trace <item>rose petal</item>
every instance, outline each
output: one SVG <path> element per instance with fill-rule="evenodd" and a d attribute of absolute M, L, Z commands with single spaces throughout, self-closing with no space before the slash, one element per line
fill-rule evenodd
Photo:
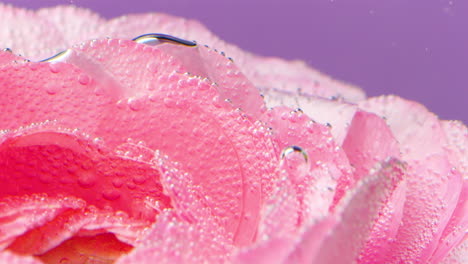
<path fill-rule="evenodd" d="M 321 246 L 324 241 L 335 226 L 336 224 L 336 218 L 333 214 L 315 223 L 313 223 L 306 228 L 301 235 L 300 240 L 295 242 L 296 245 L 294 250 L 289 254 L 287 261 L 280 263 L 312 263 L 318 254 Z"/>
<path fill-rule="evenodd" d="M 214 102 L 218 94 L 209 84 L 199 79 L 176 75 L 148 97 L 144 95 L 115 103 L 124 93 L 119 85 L 108 85 L 107 79 L 94 79 L 85 85 L 81 84 L 80 78 L 84 73 L 66 63 L 42 64 L 34 71 L 25 66 L 2 71 L 5 90 L 13 90 L 6 93 L 4 105 L 14 101 L 30 106 L 29 112 L 26 116 L 13 105 L 5 106 L 14 115 L 8 117 L 3 127 L 15 127 L 33 122 L 56 119 L 58 123 L 67 127 L 77 127 L 95 135 L 103 137 L 111 147 L 118 147 L 127 137 L 145 141 L 151 149 L 160 149 L 174 160 L 184 165 L 184 169 L 193 174 L 197 184 L 202 184 L 206 189 L 208 195 L 213 197 L 213 207 L 224 208 L 223 217 L 232 218 L 228 222 L 230 231 L 236 230 L 238 222 L 251 232 L 237 232 L 250 241 L 255 232 L 251 221 L 256 222 L 260 204 L 260 176 L 273 170 L 276 163 L 266 141 L 265 132 L 260 123 L 253 124 L 239 111 L 233 111 L 229 105 Z M 233 202 L 243 207 L 250 217 L 234 218 L 243 212 Z M 82 99 L 72 104 L 66 103 L 70 97 Z M 14 87 L 30 87 L 27 94 Z M 47 83 L 33 81 L 39 74 Z M 61 87 L 51 93 L 46 91 L 48 87 L 56 88 Z M 242 202 L 240 189 L 247 194 Z M 227 186 L 232 186 L 232 192 L 226 192 Z M 57 74 L 48 69 L 56 69 L 60 69 Z M 43 77 L 51 74 L 51 78 Z M 255 148 L 255 153 L 250 152 Z"/>
<path fill-rule="evenodd" d="M 16 196 L 4 198 L 0 200 L 0 240 L 1 248 L 3 249 L 7 247 L 20 235 L 31 229 L 41 226 L 54 218 L 58 215 L 67 210 L 81 208 L 86 204 L 82 200 L 71 198 L 54 198 L 43 195 L 31 195 L 29 196 Z"/>
<path fill-rule="evenodd" d="M 341 146 L 346 135 L 348 128 L 357 109 L 356 105 L 345 102 L 341 100 L 331 100 L 298 92 L 283 91 L 276 89 L 263 89 L 262 91 L 267 107 L 272 108 L 278 106 L 286 106 L 293 109 L 300 109 L 313 120 L 322 124 L 331 126 L 331 131 L 337 144 Z"/>
<path fill-rule="evenodd" d="M 468 236 L 465 236 L 465 237 L 462 243 L 454 249 L 450 251 L 449 255 L 448 256 L 444 258 L 442 262 L 439 263 L 444 264 L 463 264 L 468 262 Z"/>
<path fill-rule="evenodd" d="M 90 80 L 88 75 L 71 64 L 58 63 L 54 64 L 29 62 L 24 64 L 10 65 L 0 72 L 0 90 L 2 94 L 0 102 L 3 111 L 8 114 L 0 115 L 0 126 L 4 129 L 15 129 L 22 126 L 27 126 L 33 123 L 40 123 L 50 120 L 54 120 L 65 127 L 72 128 L 79 128 L 91 134 L 97 129 L 96 122 L 105 116 L 110 114 L 109 104 L 114 104 L 118 97 L 117 88 L 105 85 L 97 80 Z M 83 82 L 82 78 L 87 79 L 88 82 Z M 70 102 L 70 98 L 75 99 Z"/>
<path fill-rule="evenodd" d="M 400 158 L 400 152 L 398 144 L 389 128 L 384 120 L 374 114 L 361 111 L 357 111 L 354 117 L 343 144 L 343 148 L 351 164 L 355 169 L 351 182 L 340 181 L 337 188 L 345 190 L 352 186 L 363 177 L 367 176 L 373 167 L 391 158 Z"/>
<path fill-rule="evenodd" d="M 307 67 L 305 63 L 296 61 L 290 62 L 275 58 L 263 58 L 243 51 L 233 45 L 227 44 L 215 36 L 197 21 L 189 20 L 167 15 L 154 13 L 153 14 L 129 15 L 105 22 L 95 14 L 88 11 L 74 7 L 60 6 L 62 7 L 41 9 L 37 13 L 7 6 L 1 6 L 8 13 L 17 13 L 27 15 L 29 19 L 20 19 L 28 26 L 16 27 L 16 26 L 4 28 L 26 29 L 29 35 L 33 32 L 38 32 L 33 46 L 30 42 L 24 42 L 10 36 L 9 32 L 0 33 L 1 39 L 15 39 L 13 48 L 30 59 L 37 59 L 41 55 L 46 58 L 62 50 L 71 43 L 76 44 L 93 38 L 105 36 L 120 38 L 131 39 L 139 35 L 152 32 L 170 34 L 190 40 L 194 39 L 226 52 L 233 57 L 246 76 L 253 82 L 256 87 L 267 88 L 278 88 L 293 91 L 300 87 L 306 92 L 324 97 L 335 96 L 342 97 L 349 101 L 355 102 L 365 98 L 364 93 L 358 88 L 333 80 L 329 77 Z M 46 35 L 49 36 L 54 35 L 55 39 L 42 37 Z M 29 26 L 37 28 L 30 31 Z M 17 23 L 11 19 L 6 20 Z"/>
<path fill-rule="evenodd" d="M 381 169 L 372 177 L 363 179 L 360 184 L 349 197 L 349 199 L 345 202 L 340 221 L 334 229 L 330 236 L 325 239 L 315 259 L 315 263 L 351 263 L 355 262 L 364 263 L 384 263 L 383 260 L 389 252 L 389 245 L 396 234 L 400 224 L 407 186 L 403 176 L 405 172 L 401 165 L 398 161 L 392 160 L 387 164 L 383 164 Z"/>
<path fill-rule="evenodd" d="M 264 110 L 264 104 L 257 90 L 239 70 L 236 65 L 224 56 L 203 46 L 189 47 L 170 44 L 162 44 L 152 47 L 130 41 L 118 40 L 100 40 L 87 43 L 74 50 L 79 54 L 74 58 L 69 58 L 65 61 L 88 69 L 90 75 L 98 64 L 102 72 L 109 74 L 122 85 L 127 95 L 135 95 L 157 89 L 159 85 L 163 85 L 172 72 L 189 73 L 189 76 L 197 76 L 201 78 L 209 78 L 219 93 L 221 102 L 228 98 L 235 108 L 239 107 L 255 117 L 259 117 L 260 113 Z M 93 61 L 84 65 L 82 56 Z"/>
<path fill-rule="evenodd" d="M 457 167 L 464 177 L 468 177 L 468 153 L 467 155 L 468 147 L 468 129 L 465 125 L 458 121 L 441 121 L 442 127 L 447 137 L 449 151 L 451 163 L 455 164 L 459 164 Z"/>
<path fill-rule="evenodd" d="M 456 207 L 448 223 L 443 232 L 439 242 L 436 249 L 433 254 L 430 260 L 431 263 L 438 263 L 454 249 L 458 244 L 463 243 L 463 240 L 467 238 L 466 231 L 468 228 L 468 214 L 466 213 L 468 209 L 468 179 L 465 178 L 462 191 Z M 468 254 L 468 250 L 466 253 Z"/>
<path fill-rule="evenodd" d="M 82 198 L 89 204 L 102 208 L 109 206 L 116 210 L 124 211 L 132 216 L 152 220 L 154 215 L 149 208 L 144 208 L 146 196 L 157 199 L 166 207 L 170 207 L 170 201 L 168 197 L 162 194 L 162 187 L 159 182 L 159 172 L 150 165 L 114 155 L 103 147 L 95 144 L 76 134 L 54 131 L 49 128 L 45 128 L 40 131 L 31 132 L 25 131 L 18 131 L 16 135 L 4 136 L 0 150 L 1 172 L 5 188 L 1 194 L 2 198 L 12 195 L 28 195 L 34 193 L 46 193 L 50 196 L 63 195 Z"/>
<path fill-rule="evenodd" d="M 374 112 L 385 118 L 401 147 L 403 160 L 408 163 L 408 193 L 401 227 L 393 245 L 392 255 L 386 262 L 411 262 L 418 261 L 425 262 L 435 250 L 440 237 L 454 210 L 461 190 L 462 182 L 460 172 L 451 169 L 455 164 L 451 164 L 446 151 L 443 147 L 447 144 L 444 131 L 443 131 L 437 118 L 423 107 L 417 103 L 406 101 L 397 97 L 390 96 L 371 99 L 359 105 L 365 110 Z"/>
<path fill-rule="evenodd" d="M 121 258 L 117 261 L 117 264 L 124 263 L 154 263 L 155 260 L 159 263 L 225 263 L 228 256 L 232 248 L 230 240 L 226 238 L 224 231 L 221 227 L 215 224 L 214 219 L 207 215 L 193 223 L 189 223 L 180 219 L 171 211 L 166 211 L 159 215 L 156 224 L 152 227 L 152 231 L 148 236 L 145 244 L 140 246 L 128 255 Z"/>
<path fill-rule="evenodd" d="M 17 54 L 21 54 L 27 58 L 33 60 L 45 58 L 58 52 L 58 47 L 63 46 L 64 42 L 62 35 L 55 29 L 55 25 L 37 15 L 34 11 L 13 7 L 9 5 L 0 4 L 0 12 L 2 15 L 2 27 L 0 31 L 0 48 L 10 48 Z"/>
<path fill-rule="evenodd" d="M 0 66 L 2 67 L 6 66 L 11 63 L 18 63 L 18 61 L 23 62 L 25 61 L 25 59 L 17 55 L 13 54 L 14 53 L 10 50 L 2 50 L 4 51 L 0 51 Z"/>
<path fill-rule="evenodd" d="M 15 254 L 8 251 L 3 251 L 1 252 L 0 253 L 0 263 L 19 264 L 43 264 L 43 262 L 35 258 L 27 256 L 20 256 Z"/>
<path fill-rule="evenodd" d="M 107 22 L 97 14 L 90 10 L 89 9 L 79 8 L 75 6 L 69 6 L 61 5 L 61 6 L 42 8 L 35 12 L 40 18 L 47 21 L 54 26 L 60 36 L 62 36 L 64 41 L 62 46 L 56 45 L 60 43 L 54 43 L 56 48 L 64 50 L 73 45 L 92 39 L 106 36 L 106 34 L 97 34 L 99 26 Z M 47 54 L 50 56 L 54 54 Z"/>
<path fill-rule="evenodd" d="M 290 175 L 291 179 L 299 188 L 297 191 L 299 196 L 307 202 L 303 206 L 302 212 L 306 212 L 310 209 L 316 213 L 326 213 L 331 206 L 336 185 L 339 178 L 343 178 L 350 177 L 352 172 L 345 154 L 343 150 L 334 143 L 333 138 L 328 127 L 313 122 L 305 115 L 298 111 L 294 111 L 284 107 L 278 107 L 271 110 L 268 114 L 267 120 L 273 129 L 275 142 L 277 147 L 277 155 L 280 156 L 283 149 L 293 146 L 297 146 L 301 148 L 307 156 L 305 167 L 303 172 L 296 175 Z M 307 198 L 308 195 L 319 195 L 316 199 Z M 314 192 L 310 192 L 310 188 L 314 188 Z M 316 201 L 321 201 L 319 207 Z M 305 159 L 301 157 L 303 164 Z"/>

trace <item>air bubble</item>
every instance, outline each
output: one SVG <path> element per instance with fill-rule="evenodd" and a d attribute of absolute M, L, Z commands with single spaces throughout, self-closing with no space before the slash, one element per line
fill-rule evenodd
<path fill-rule="evenodd" d="M 82 173 L 78 178 L 78 184 L 83 188 L 90 188 L 94 186 L 96 182 L 96 176 L 92 173 Z"/>
<path fill-rule="evenodd" d="M 134 111 L 140 111 L 144 106 L 144 98 L 135 98 L 133 97 L 128 99 L 127 103 L 130 109 Z"/>
<path fill-rule="evenodd" d="M 137 37 L 132 40 L 135 41 L 135 42 L 152 46 L 155 46 L 163 43 L 167 43 L 183 45 L 192 47 L 197 45 L 195 42 L 186 40 L 169 35 L 165 34 L 155 33 L 151 33 L 149 34 L 145 34 Z"/>
<path fill-rule="evenodd" d="M 84 74 L 80 74 L 78 78 L 78 82 L 82 85 L 87 85 L 90 81 L 90 77 L 88 75 Z"/>
<path fill-rule="evenodd" d="M 114 201 L 120 198 L 120 192 L 119 192 L 115 190 L 110 189 L 108 190 L 104 190 L 102 193 L 102 197 L 105 199 L 110 201 Z"/>

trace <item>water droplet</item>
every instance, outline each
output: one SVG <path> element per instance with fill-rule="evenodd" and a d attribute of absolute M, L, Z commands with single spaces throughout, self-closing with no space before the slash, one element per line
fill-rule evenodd
<path fill-rule="evenodd" d="M 110 189 L 108 190 L 104 190 L 102 193 L 102 197 L 105 199 L 110 201 L 114 201 L 120 198 L 120 192 L 115 190 Z"/>
<path fill-rule="evenodd" d="M 283 149 L 283 150 L 281 154 L 281 159 L 285 159 L 285 158 L 293 153 L 300 153 L 303 157 L 303 158 L 307 163 L 308 161 L 308 156 L 305 150 L 304 151 L 301 147 L 295 146 L 290 146 Z"/>
<path fill-rule="evenodd" d="M 41 182 L 47 184 L 52 183 L 53 179 L 51 175 L 47 173 L 41 173 L 39 176 L 40 183 Z"/>
<path fill-rule="evenodd" d="M 78 82 L 82 85 L 87 85 L 90 81 L 90 77 L 88 75 L 84 74 L 80 74 L 78 78 Z"/>
<path fill-rule="evenodd" d="M 53 95 L 57 93 L 58 91 L 59 90 L 57 85 L 52 84 L 48 84 L 45 88 L 47 93 L 51 95 Z"/>
<path fill-rule="evenodd" d="M 309 162 L 308 164 L 309 159 L 308 155 L 305 150 L 300 147 L 296 146 L 290 146 L 283 149 L 280 158 L 280 167 L 287 172 L 289 178 L 296 182 L 300 182 L 308 172 L 309 166 Z"/>
<path fill-rule="evenodd" d="M 144 106 L 144 98 L 135 98 L 133 97 L 128 99 L 127 103 L 130 109 L 134 111 L 140 111 Z"/>
<path fill-rule="evenodd" d="M 93 173 L 83 172 L 79 175 L 78 180 L 78 184 L 83 188 L 90 188 L 94 186 L 96 182 L 96 177 Z"/>
<path fill-rule="evenodd" d="M 159 64 L 155 62 L 152 62 L 148 64 L 147 67 L 148 71 L 152 73 L 157 73 L 159 69 Z"/>
<path fill-rule="evenodd" d="M 61 64 L 59 63 L 50 63 L 49 66 L 50 71 L 53 73 L 58 73 L 60 72 Z"/>
<path fill-rule="evenodd" d="M 124 182 L 125 181 L 121 178 L 116 178 L 112 180 L 112 183 L 115 188 L 121 188 L 123 186 Z"/>
<path fill-rule="evenodd" d="M 62 62 L 66 61 L 67 58 L 71 55 L 73 51 L 69 49 L 66 50 L 61 52 L 53 56 L 46 59 L 39 61 L 41 62 Z M 52 64 L 54 63 L 50 63 Z"/>
<path fill-rule="evenodd" d="M 165 34 L 152 33 L 148 34 L 145 34 L 137 37 L 132 40 L 138 43 L 153 46 L 163 43 L 167 43 L 183 45 L 188 46 L 196 46 L 195 42 L 182 39 L 169 35 Z"/>
<path fill-rule="evenodd" d="M 145 183 L 147 179 L 146 175 L 142 175 L 144 174 L 140 175 L 137 175 L 133 177 L 133 182 L 138 185 L 144 184 Z"/>

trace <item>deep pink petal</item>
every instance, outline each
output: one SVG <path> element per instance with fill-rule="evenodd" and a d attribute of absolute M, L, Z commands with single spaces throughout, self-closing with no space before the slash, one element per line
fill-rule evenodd
<path fill-rule="evenodd" d="M 81 200 L 73 198 L 66 198 L 62 197 L 58 198 L 49 197 L 46 195 L 36 194 L 38 195 L 29 195 L 8 197 L 0 200 L 0 243 L 2 250 L 8 246 L 19 236 L 31 229 L 41 226 L 55 218 L 58 215 L 67 210 L 74 209 L 78 209 L 84 207 L 85 203 Z"/>
<path fill-rule="evenodd" d="M 323 243 L 316 258 L 314 263 L 385 263 L 384 260 L 390 249 L 389 245 L 396 235 L 402 215 L 402 211 L 407 187 L 404 178 L 404 168 L 398 161 L 392 160 L 390 163 L 384 164 L 382 168 L 371 177 L 363 179 L 359 185 L 348 198 L 344 205 L 339 222 L 330 235 Z"/>
<path fill-rule="evenodd" d="M 104 147 L 92 142 L 92 139 L 81 137 L 77 134 L 62 132 L 45 127 L 39 131 L 30 132 L 22 130 L 12 135 L 3 137 L 0 152 L 2 166 L 0 171 L 4 187 L 0 193 L 0 197 L 7 197 L 13 195 L 27 195 L 35 193 L 45 193 L 53 197 L 59 195 L 78 197 L 99 208 L 111 207 L 115 210 L 123 211 L 134 217 L 152 220 L 155 214 L 144 206 L 146 197 L 160 200 L 164 207 L 169 207 L 170 198 L 162 194 L 162 187 L 159 181 L 159 171 L 148 164 L 115 155 Z"/>
<path fill-rule="evenodd" d="M 408 164 L 408 190 L 401 227 L 393 244 L 392 255 L 387 261 L 391 263 L 418 261 L 426 262 L 435 250 L 442 232 L 447 224 L 457 204 L 462 185 L 461 173 L 451 168 L 457 165 L 451 163 L 447 152 L 444 148 L 447 143 L 445 135 L 436 116 L 430 113 L 421 105 L 392 96 L 371 99 L 359 105 L 364 109 L 376 113 L 385 118 L 400 145 L 403 160 Z"/>

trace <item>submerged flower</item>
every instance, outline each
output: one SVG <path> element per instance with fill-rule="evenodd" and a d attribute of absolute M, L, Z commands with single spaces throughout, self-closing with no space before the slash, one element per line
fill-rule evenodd
<path fill-rule="evenodd" d="M 419 104 L 393 96 L 367 98 L 360 89 L 334 80 L 300 63 L 256 56 L 220 40 L 197 22 L 160 14 L 129 15 L 107 21 L 89 11 L 72 7 L 59 7 L 31 11 L 0 5 L 0 43 L 7 49 L 0 53 L 0 231 L 0 263 L 467 263 L 467 164 L 468 130 L 461 122 L 442 121 Z"/>

